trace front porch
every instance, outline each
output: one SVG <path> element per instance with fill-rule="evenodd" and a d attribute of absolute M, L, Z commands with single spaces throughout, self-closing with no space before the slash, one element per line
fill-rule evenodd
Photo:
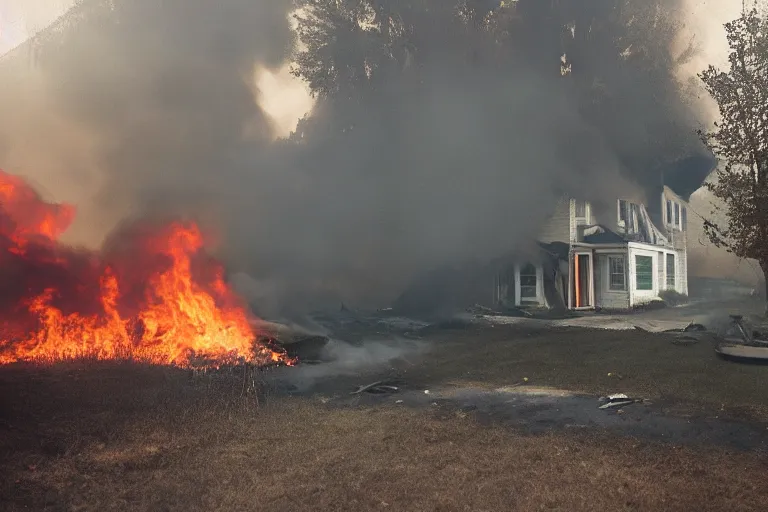
<path fill-rule="evenodd" d="M 682 276 L 683 272 L 679 251 L 670 248 L 634 242 L 627 242 L 622 244 L 574 244 L 569 259 L 569 275 L 568 308 L 575 310 L 608 309 L 613 310 L 625 310 L 657 299 L 664 290 L 673 290 L 687 295 L 686 283 Z"/>

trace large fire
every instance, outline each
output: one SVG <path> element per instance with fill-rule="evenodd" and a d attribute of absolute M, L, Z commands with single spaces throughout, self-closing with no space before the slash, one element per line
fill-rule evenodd
<path fill-rule="evenodd" d="M 73 248 L 57 240 L 74 219 L 75 211 L 71 205 L 46 203 L 22 178 L 0 171 L 0 365 L 20 361 L 52 361 L 71 358 L 134 359 L 159 364 L 188 365 L 195 361 L 217 364 L 248 362 L 259 365 L 278 362 L 291 363 L 282 352 L 256 343 L 249 311 L 224 281 L 222 266 L 203 252 L 203 237 L 196 223 L 175 222 L 160 226 L 149 223 L 137 223 L 116 233 L 100 253 Z"/>

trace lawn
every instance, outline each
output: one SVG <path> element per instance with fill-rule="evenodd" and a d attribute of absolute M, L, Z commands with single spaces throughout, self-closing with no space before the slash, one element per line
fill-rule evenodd
<path fill-rule="evenodd" d="M 759 421 L 768 421 L 768 366 L 738 364 L 719 359 L 715 354 L 712 339 L 705 337 L 696 345 L 679 346 L 672 343 L 673 337 L 667 334 L 655 334 L 639 331 L 617 331 L 578 329 L 524 329 L 518 326 L 496 326 L 492 327 L 436 331 L 424 336 L 432 343 L 433 351 L 408 371 L 411 380 L 426 385 L 431 382 L 469 383 L 491 387 L 504 386 L 517 383 L 527 376 L 529 385 L 545 386 L 598 395 L 620 392 L 656 401 L 672 408 Z"/>
<path fill-rule="evenodd" d="M 240 370 L 227 374 L 197 375 L 176 369 L 82 361 L 46 367 L 16 366 L 0 368 L 0 508 L 4 510 L 186 510 L 254 510 L 265 511 L 340 510 L 768 510 L 768 460 L 759 454 L 727 450 L 717 446 L 675 446 L 593 432 L 527 435 L 446 407 L 408 408 L 397 405 L 331 407 L 322 396 L 287 397 Z M 424 337 L 432 343 L 432 352 L 395 365 L 412 387 L 473 382 L 491 386 L 514 383 L 527 376 L 531 384 L 597 393 L 618 389 L 669 401 L 669 406 L 719 410 L 724 402 L 731 412 L 758 417 L 766 408 L 764 367 L 734 365 L 717 360 L 707 345 L 676 347 L 665 336 L 588 330 L 531 331 L 508 327 L 434 331 Z"/>

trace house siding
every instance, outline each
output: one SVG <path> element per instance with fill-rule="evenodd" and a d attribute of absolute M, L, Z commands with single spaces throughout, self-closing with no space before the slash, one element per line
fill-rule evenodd
<path fill-rule="evenodd" d="M 678 263 L 679 272 L 678 291 L 683 294 L 688 295 L 689 294 L 688 283 L 688 265 L 687 250 L 678 251 L 679 265 Z"/>
<path fill-rule="evenodd" d="M 663 210 L 660 223 L 643 204 L 628 197 L 623 199 L 634 208 L 630 217 L 638 220 L 629 227 L 629 232 L 623 241 L 586 244 L 580 224 L 590 226 L 598 222 L 609 230 L 615 230 L 620 241 L 624 228 L 619 226 L 619 200 L 613 208 L 604 202 L 599 210 L 586 203 L 585 217 L 576 218 L 577 200 L 562 197 L 556 204 L 553 213 L 541 229 L 539 240 L 546 243 L 557 242 L 569 243 L 571 247 L 570 263 L 565 275 L 573 274 L 573 254 L 592 254 L 591 301 L 593 308 L 623 310 L 658 299 L 660 293 L 667 289 L 667 279 L 666 259 L 668 254 L 675 254 L 675 277 L 674 290 L 684 294 L 688 294 L 688 283 L 687 238 L 684 226 L 673 226 L 669 224 Z M 627 290 L 623 291 L 610 290 L 609 257 L 620 255 L 625 257 Z M 637 290 L 636 259 L 637 255 L 650 257 L 652 262 L 652 290 Z M 684 207 L 688 204 L 666 187 L 658 197 L 663 199 L 662 209 L 668 197 Z M 573 277 L 570 275 L 566 304 L 573 309 Z"/>
<path fill-rule="evenodd" d="M 667 289 L 666 280 L 666 252 L 658 251 L 657 256 L 654 262 L 656 266 L 655 270 L 657 275 L 656 279 L 658 291 L 657 294 L 662 291 Z M 675 265 L 677 265 L 677 261 L 675 261 Z"/>
<path fill-rule="evenodd" d="M 571 201 L 563 196 L 556 204 L 552 214 L 544 224 L 540 232 L 538 239 L 542 242 L 546 243 L 559 242 L 567 242 L 570 238 L 571 206 Z"/>
<path fill-rule="evenodd" d="M 687 246 L 687 232 L 688 226 L 684 225 L 682 230 L 672 226 L 667 218 L 666 209 L 666 202 L 670 200 L 680 205 L 681 208 L 686 208 L 690 218 L 690 208 L 688 202 L 684 200 L 670 189 L 666 185 L 663 189 L 661 196 L 662 223 L 667 230 L 672 249 L 674 249 L 676 256 L 676 267 L 677 277 L 675 290 L 681 293 L 688 295 L 688 269 Z"/>
<path fill-rule="evenodd" d="M 630 308 L 629 294 L 628 290 L 620 291 L 610 289 L 609 264 L 609 257 L 614 256 L 623 256 L 625 259 L 625 283 L 629 284 L 629 279 L 626 272 L 628 269 L 627 252 L 615 252 L 617 253 L 596 254 L 595 282 L 595 304 L 597 308 L 606 309 L 617 309 L 621 310 Z"/>

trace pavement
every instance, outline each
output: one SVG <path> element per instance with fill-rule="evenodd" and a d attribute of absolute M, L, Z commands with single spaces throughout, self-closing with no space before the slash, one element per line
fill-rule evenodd
<path fill-rule="evenodd" d="M 636 315 L 597 315 L 563 319 L 542 319 L 484 315 L 482 319 L 494 325 L 520 325 L 550 327 L 571 327 L 612 330 L 632 330 L 638 328 L 652 332 L 662 332 L 673 329 L 682 329 L 691 323 L 691 319 L 680 320 L 647 318 Z"/>
<path fill-rule="evenodd" d="M 698 301 L 679 306 L 636 312 L 609 314 L 589 312 L 577 317 L 561 319 L 543 319 L 494 315 L 483 315 L 480 319 L 495 325 L 521 325 L 549 327 L 571 327 L 612 330 L 630 330 L 638 328 L 651 332 L 662 332 L 675 329 L 683 329 L 691 323 L 701 324 L 712 331 L 729 322 L 729 315 L 740 314 L 757 327 L 765 325 L 765 318 L 761 316 L 765 303 L 755 300 L 732 301 Z"/>

